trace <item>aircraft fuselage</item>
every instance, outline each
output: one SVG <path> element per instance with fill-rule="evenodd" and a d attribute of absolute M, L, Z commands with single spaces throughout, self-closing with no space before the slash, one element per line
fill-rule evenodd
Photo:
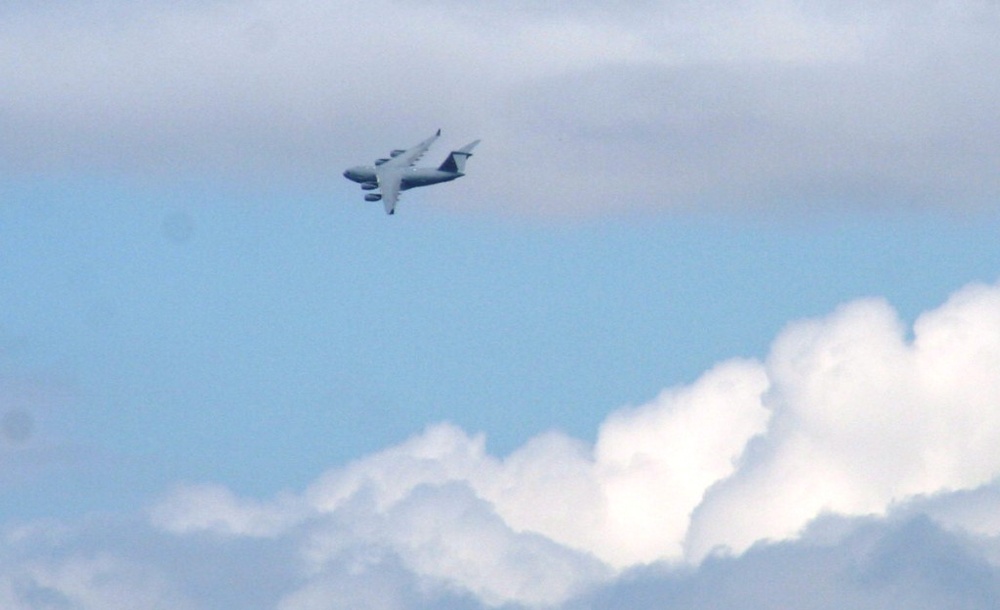
<path fill-rule="evenodd" d="M 463 176 L 462 172 L 449 172 L 431 168 L 408 168 L 403 171 L 400 190 L 404 190 L 451 181 Z M 343 175 L 351 181 L 362 184 L 378 184 L 375 168 L 371 166 L 356 166 L 345 171 Z"/>

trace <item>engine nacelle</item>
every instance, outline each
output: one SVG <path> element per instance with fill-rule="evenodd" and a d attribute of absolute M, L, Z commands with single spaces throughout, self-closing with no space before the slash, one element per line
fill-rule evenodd
<path fill-rule="evenodd" d="M 383 198 L 380 194 L 374 193 L 369 193 L 364 196 L 364 199 L 369 202 L 374 202 L 379 201 Z"/>
<path fill-rule="evenodd" d="M 395 149 L 390 152 L 390 157 L 394 158 L 407 151 L 400 149 Z"/>
<path fill-rule="evenodd" d="M 380 158 L 375 161 L 375 165 L 378 166 L 383 164 L 389 161 L 391 159 L 385 158 Z"/>
<path fill-rule="evenodd" d="M 374 182 L 367 182 L 361 184 L 361 188 L 364 190 L 369 191 L 378 188 L 378 184 Z"/>

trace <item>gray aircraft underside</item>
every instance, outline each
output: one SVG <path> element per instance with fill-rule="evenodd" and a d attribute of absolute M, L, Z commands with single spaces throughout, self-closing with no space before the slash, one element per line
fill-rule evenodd
<path fill-rule="evenodd" d="M 417 168 L 413 166 L 440 135 L 440 129 L 433 136 L 406 150 L 393 150 L 388 158 L 378 159 L 373 166 L 358 166 L 350 168 L 343 173 L 346 178 L 360 184 L 363 190 L 372 191 L 378 189 L 380 193 L 370 193 L 365 195 L 365 201 L 377 201 L 382 200 L 387 214 L 394 214 L 400 193 L 406 190 L 450 181 L 464 176 L 465 163 L 472 154 L 472 150 L 481 140 L 477 140 L 451 153 L 438 168 Z"/>

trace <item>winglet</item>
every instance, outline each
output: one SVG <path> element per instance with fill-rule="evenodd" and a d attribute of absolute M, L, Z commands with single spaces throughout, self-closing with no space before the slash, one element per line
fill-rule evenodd
<path fill-rule="evenodd" d="M 438 136 L 442 135 L 441 134 L 441 129 L 439 128 L 436 133 L 435 135 Z"/>

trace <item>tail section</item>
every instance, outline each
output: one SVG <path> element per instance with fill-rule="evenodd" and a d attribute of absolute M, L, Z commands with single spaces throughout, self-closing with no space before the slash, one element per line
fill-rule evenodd
<path fill-rule="evenodd" d="M 477 140 L 451 153 L 438 169 L 442 171 L 453 173 L 464 173 L 466 160 L 472 155 L 472 150 L 481 140 Z"/>

